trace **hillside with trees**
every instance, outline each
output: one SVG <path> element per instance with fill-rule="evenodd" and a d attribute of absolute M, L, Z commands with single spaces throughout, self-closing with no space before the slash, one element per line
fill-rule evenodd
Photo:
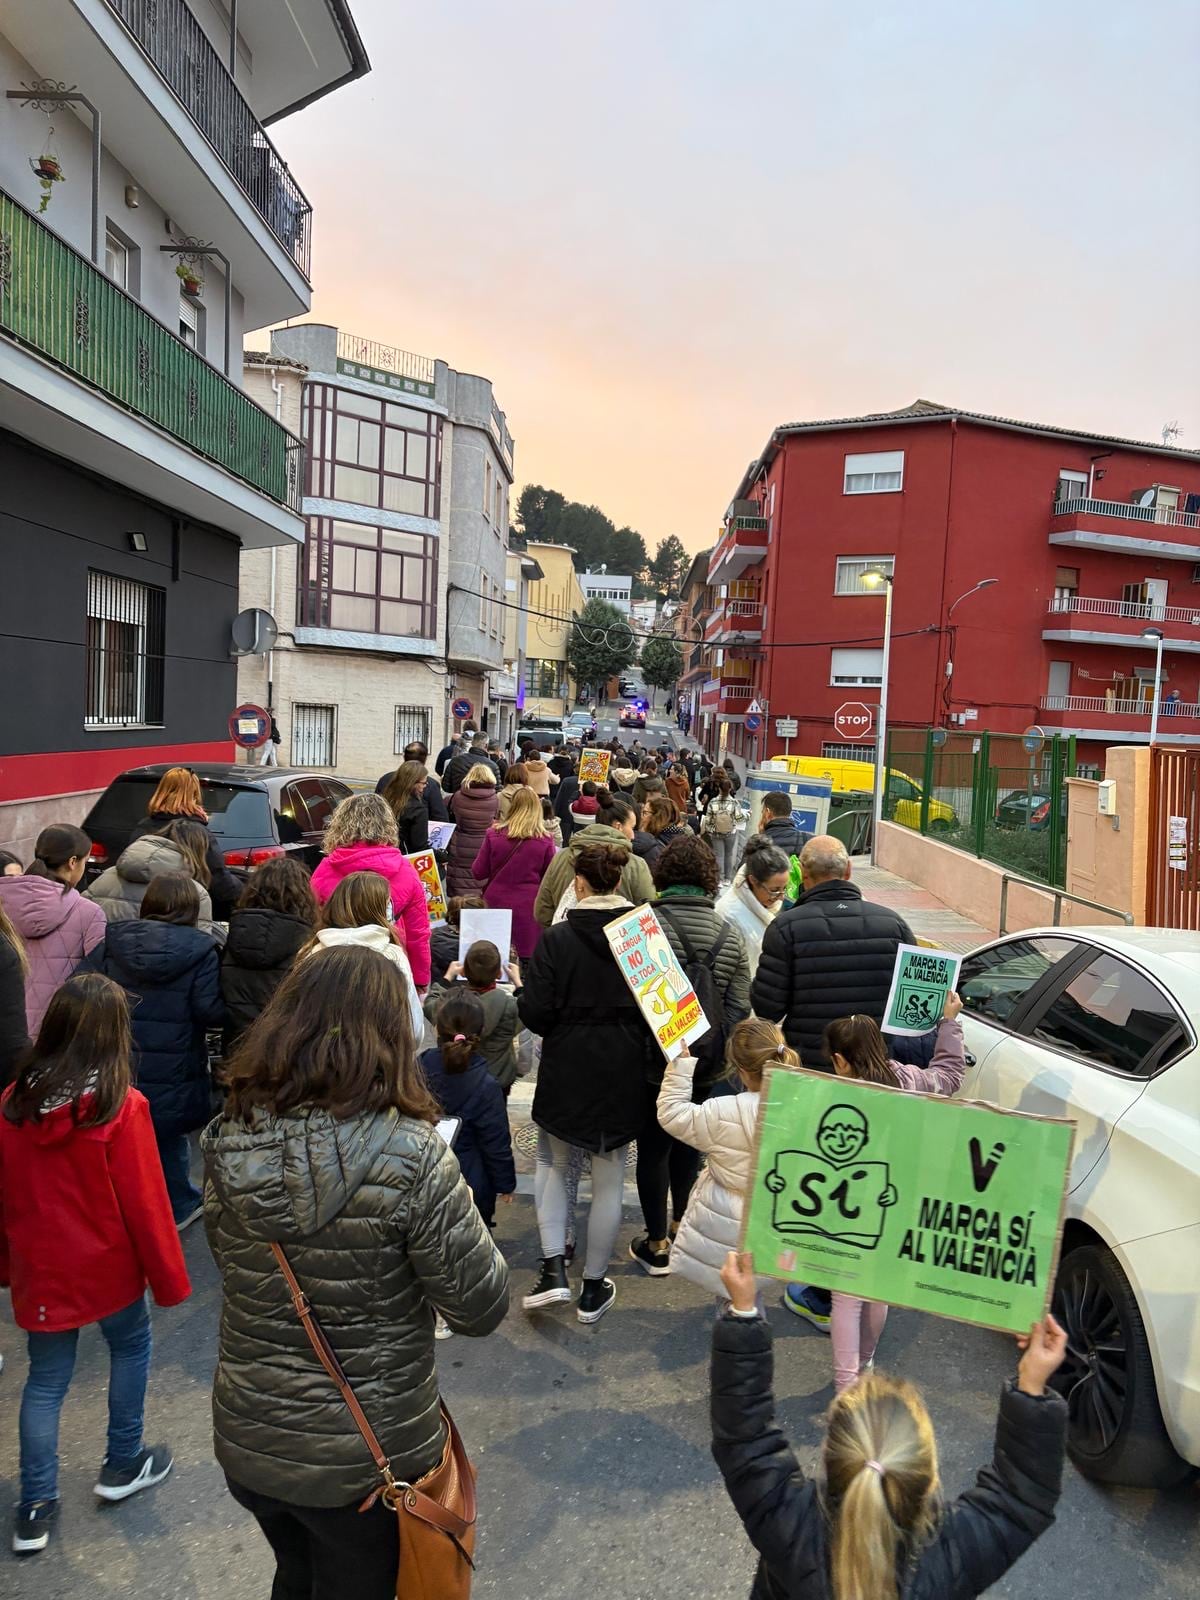
<path fill-rule="evenodd" d="M 691 557 L 675 534 L 661 540 L 652 558 L 640 533 L 628 526 L 619 528 L 598 507 L 571 501 L 555 490 L 531 483 L 523 489 L 516 503 L 515 526 L 525 539 L 569 546 L 576 552 L 573 558 L 576 571 L 597 570 L 602 564 L 612 573 L 632 576 L 634 599 L 676 598 Z"/>

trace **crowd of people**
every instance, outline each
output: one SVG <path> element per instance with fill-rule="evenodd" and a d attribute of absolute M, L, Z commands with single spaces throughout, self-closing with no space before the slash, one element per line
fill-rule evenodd
<path fill-rule="evenodd" d="M 521 1298 L 530 1315 L 570 1304 L 581 1324 L 599 1323 L 618 1298 L 613 1266 L 631 1145 L 643 1228 L 627 1254 L 652 1279 L 680 1273 L 718 1298 L 713 1371 L 714 1452 L 763 1562 L 754 1594 L 891 1600 L 902 1564 L 921 1569 L 913 1594 L 979 1594 L 1051 1520 L 1062 1462 L 1064 1409 L 1044 1384 L 1063 1352 L 1053 1319 L 1035 1328 L 1000 1413 L 1004 1447 L 950 1520 L 937 1524 L 937 1455 L 917 1392 L 873 1371 L 887 1306 L 808 1285 L 789 1285 L 782 1304 L 830 1336 L 835 1400 L 824 1450 L 831 1505 L 824 1508 L 771 1420 L 769 1331 L 752 1262 L 736 1254 L 764 1072 L 807 1067 L 928 1094 L 955 1094 L 965 1062 L 956 996 L 927 1039 L 892 1041 L 879 1031 L 896 948 L 914 937 L 897 913 L 863 900 L 840 842 L 797 831 L 787 795 L 766 793 L 754 833 L 737 776 L 692 752 L 610 746 L 607 782 L 581 777 L 578 750 L 524 744 L 506 752 L 477 736 L 454 741 L 435 757 L 416 743 L 371 794 L 352 793 L 331 815 L 317 868 L 281 853 L 242 875 L 228 868 L 209 829 L 196 775 L 172 768 L 115 864 L 86 882 L 91 840 L 72 824 L 43 828 L 30 862 L 0 861 L 0 1270 L 30 1354 L 20 1409 L 20 1492 L 12 1543 L 19 1555 L 45 1549 L 58 1507 L 57 1440 L 80 1328 L 97 1324 L 110 1349 L 109 1428 L 95 1495 L 116 1502 L 158 1484 L 172 1468 L 170 1448 L 142 1437 L 152 1334 L 145 1293 L 169 1308 L 191 1293 L 180 1235 L 202 1215 L 223 1288 L 213 1405 L 216 1456 L 233 1496 L 257 1520 L 276 1558 L 275 1595 L 342 1596 L 349 1564 L 363 1600 L 396 1594 L 399 1526 L 379 1478 L 339 1389 L 318 1371 L 283 1266 L 306 1292 L 398 1482 L 418 1483 L 450 1448 L 434 1358 L 435 1340 L 490 1333 L 509 1309 L 509 1270 L 493 1236 L 498 1210 L 518 1190 L 508 1100 L 518 1078 L 534 1073 L 534 1201 L 541 1267 Z M 610 922 L 649 901 L 711 1024 L 690 1050 L 667 1063 L 605 937 Z M 460 952 L 460 920 L 469 909 L 511 912 L 511 948 L 479 939 Z M 431 923 L 427 888 L 409 858 L 432 840 L 447 881 L 448 914 Z M 576 1262 L 581 1178 L 591 1170 L 585 1232 Z"/>

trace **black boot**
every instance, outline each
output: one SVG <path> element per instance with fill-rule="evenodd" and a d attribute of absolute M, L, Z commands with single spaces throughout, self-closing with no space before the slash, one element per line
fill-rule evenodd
<path fill-rule="evenodd" d="M 571 1292 L 567 1276 L 565 1262 L 562 1254 L 543 1259 L 541 1273 L 532 1290 L 523 1297 L 522 1305 L 526 1311 L 554 1304 L 570 1302 Z"/>
<path fill-rule="evenodd" d="M 613 1304 L 616 1298 L 616 1287 L 613 1281 L 607 1278 L 591 1279 L 585 1278 L 577 1309 L 577 1317 L 580 1322 L 587 1324 L 597 1322 Z"/>

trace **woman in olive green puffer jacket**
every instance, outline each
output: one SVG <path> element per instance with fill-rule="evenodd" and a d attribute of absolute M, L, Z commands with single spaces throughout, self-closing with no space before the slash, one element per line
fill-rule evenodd
<path fill-rule="evenodd" d="M 402 980 L 395 966 L 373 950 L 348 945 L 315 953 L 289 974 L 230 1062 L 231 1090 L 226 1112 L 204 1132 L 206 1228 L 224 1287 L 214 1399 L 215 1452 L 235 1498 L 255 1514 L 279 1555 L 282 1528 L 303 1548 L 314 1528 L 336 1547 L 343 1534 L 359 1600 L 395 1592 L 395 1515 L 356 1512 L 378 1483 L 375 1465 L 346 1407 L 309 1345 L 270 1246 L 280 1242 L 399 1480 L 413 1481 L 439 1462 L 444 1442 L 434 1355 L 435 1310 L 457 1334 L 485 1335 L 499 1325 L 508 1307 L 508 1274 L 453 1156 L 434 1128 L 437 1111 L 418 1070 Z"/>

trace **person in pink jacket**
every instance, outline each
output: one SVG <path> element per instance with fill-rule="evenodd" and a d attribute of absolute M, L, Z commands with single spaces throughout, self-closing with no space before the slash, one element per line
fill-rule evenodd
<path fill-rule="evenodd" d="M 536 947 L 542 931 L 533 914 L 534 902 L 544 874 L 556 852 L 542 816 L 541 801 L 531 788 L 518 788 L 512 797 L 506 821 L 494 823 L 485 835 L 471 868 L 488 907 L 512 910 L 512 942 L 520 961 L 528 959 Z"/>
<path fill-rule="evenodd" d="M 35 1038 L 52 995 L 91 950 L 103 940 L 107 924 L 102 908 L 79 895 L 76 886 L 83 876 L 92 842 L 78 827 L 62 824 L 45 827 L 36 839 L 34 860 L 21 876 L 0 876 L 0 900 L 27 955 L 26 1006 L 29 1035 Z"/>
<path fill-rule="evenodd" d="M 382 797 L 372 794 L 353 794 L 340 803 L 327 824 L 324 839 L 325 858 L 312 874 L 311 887 L 319 903 L 324 904 L 344 877 L 355 872 L 375 872 L 389 884 L 393 922 L 405 948 L 417 987 L 423 989 L 430 981 L 430 922 L 424 886 L 412 865 L 398 847 L 397 818 Z"/>

